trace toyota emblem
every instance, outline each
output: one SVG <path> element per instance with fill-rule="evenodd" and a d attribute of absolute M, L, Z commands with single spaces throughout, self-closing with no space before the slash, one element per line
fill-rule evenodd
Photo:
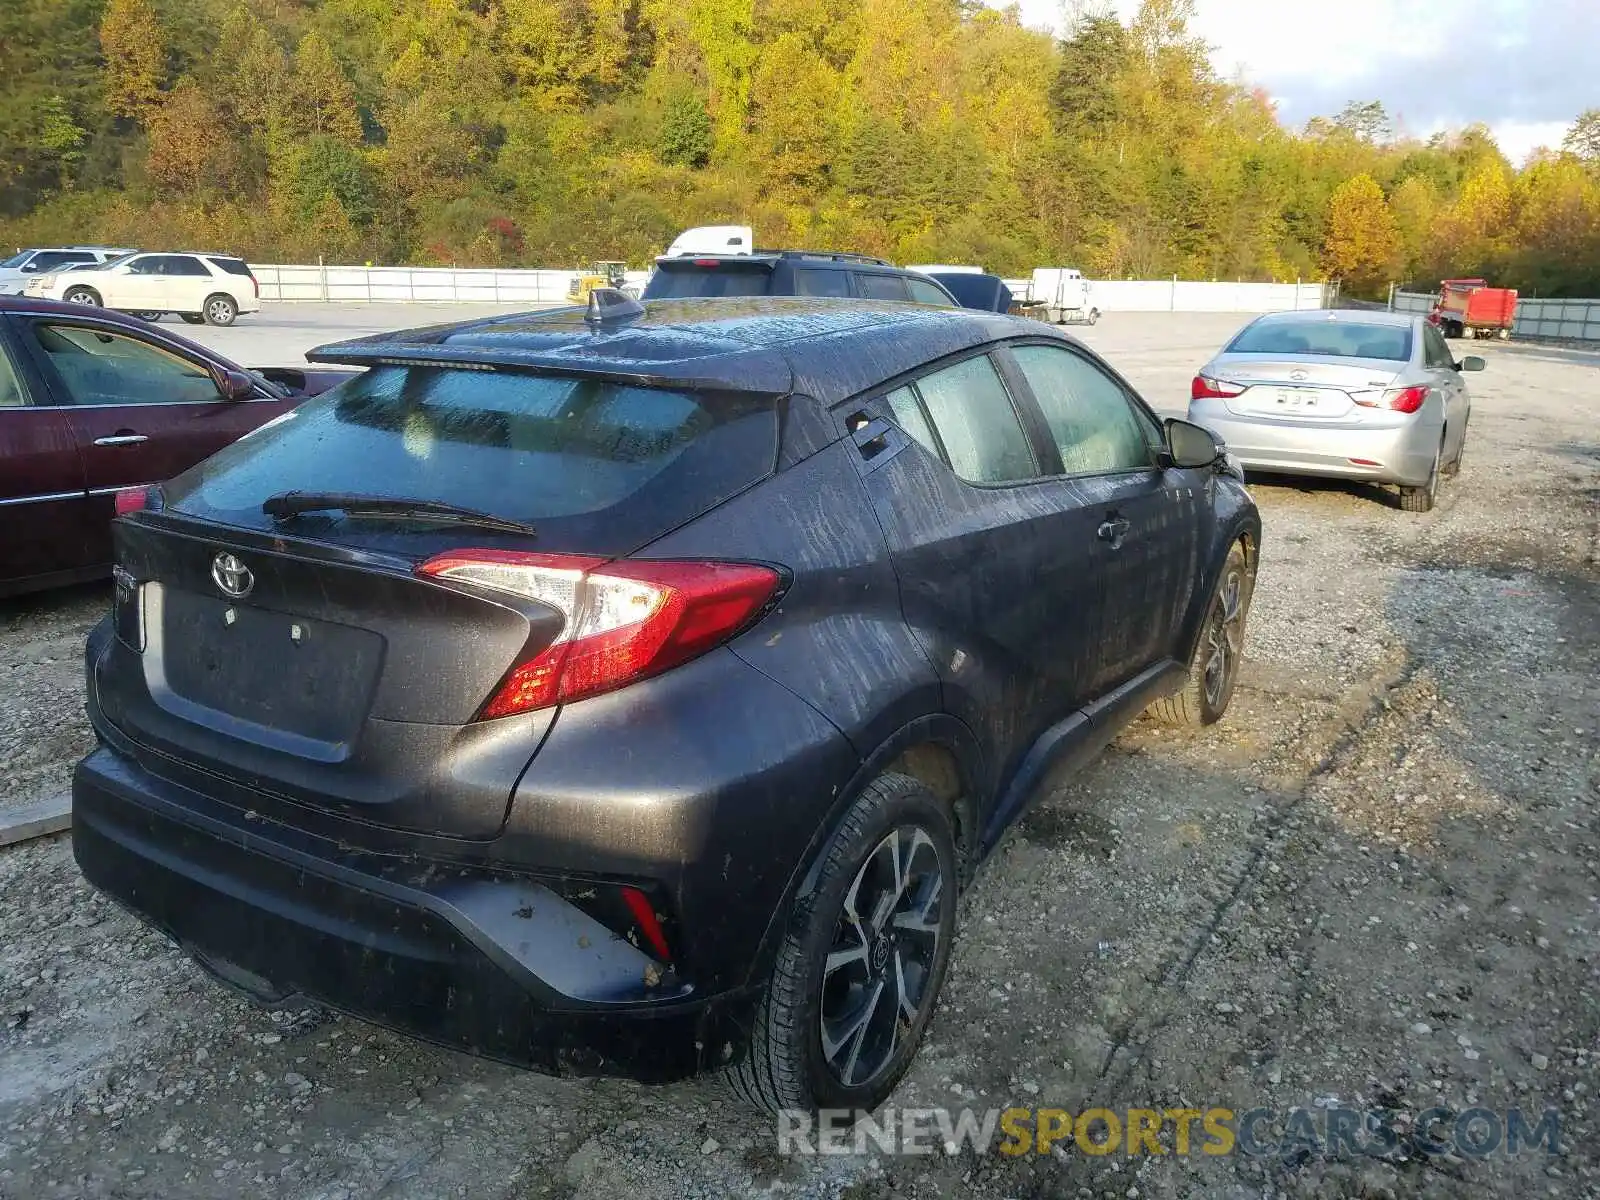
<path fill-rule="evenodd" d="M 255 580 L 253 573 L 241 560 L 231 553 L 223 552 L 214 556 L 211 571 L 212 578 L 221 592 L 231 598 L 240 599 L 248 595 L 253 588 Z"/>

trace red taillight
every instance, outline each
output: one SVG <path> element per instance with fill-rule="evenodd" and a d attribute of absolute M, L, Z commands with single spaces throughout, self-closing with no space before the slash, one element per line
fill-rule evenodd
<path fill-rule="evenodd" d="M 1428 392 L 1427 386 L 1416 386 L 1392 391 L 1385 393 L 1385 405 L 1392 410 L 1407 414 L 1415 413 L 1424 405 Z"/>
<path fill-rule="evenodd" d="M 688 661 L 739 633 L 771 600 L 782 580 L 776 570 L 759 565 L 705 561 L 606 560 L 587 556 L 466 549 L 441 555 L 419 565 L 417 573 L 441 580 L 469 583 L 541 601 L 558 609 L 566 619 L 562 631 L 548 647 L 513 666 L 479 714 L 480 720 L 504 717 L 613 690 Z"/>
<path fill-rule="evenodd" d="M 252 272 L 250 276 L 254 290 L 255 298 L 259 300 L 260 293 L 259 282 Z"/>
<path fill-rule="evenodd" d="M 114 504 L 115 512 L 118 516 L 146 509 L 150 504 L 150 489 L 145 486 L 120 490 L 114 493 Z"/>
<path fill-rule="evenodd" d="M 671 951 L 661 924 L 652 904 L 642 890 L 633 886 L 623 886 L 620 890 L 624 901 L 638 925 L 642 935 L 658 958 L 665 962 L 672 962 Z"/>
<path fill-rule="evenodd" d="M 1239 396 L 1245 389 L 1244 385 L 1220 380 L 1197 373 L 1192 382 L 1191 389 L 1191 399 L 1228 398 Z"/>
<path fill-rule="evenodd" d="M 712 258 L 703 258 L 693 260 L 694 265 L 698 267 L 705 267 L 714 268 L 721 265 L 720 260 Z"/>

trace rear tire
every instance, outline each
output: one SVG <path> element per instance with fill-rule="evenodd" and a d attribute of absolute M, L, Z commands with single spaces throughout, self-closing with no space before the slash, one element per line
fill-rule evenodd
<path fill-rule="evenodd" d="M 1242 655 L 1247 619 L 1255 581 L 1254 568 L 1242 542 L 1233 543 L 1205 611 L 1201 631 L 1189 664 L 1188 678 L 1180 691 L 1153 703 L 1147 711 L 1158 723 L 1177 728 L 1196 728 L 1214 723 L 1225 714 L 1236 686 Z"/>
<path fill-rule="evenodd" d="M 205 323 L 205 318 L 202 314 L 196 313 L 179 313 L 182 321 L 191 325 L 201 325 Z"/>
<path fill-rule="evenodd" d="M 887 1098 L 909 1067 L 934 1009 L 947 967 L 954 927 L 959 870 L 950 811 L 917 779 L 891 772 L 871 781 L 852 804 L 826 850 L 814 890 L 795 905 L 756 1018 L 748 1053 L 728 1074 L 732 1088 L 744 1101 L 765 1112 L 827 1108 L 871 1111 Z"/>
<path fill-rule="evenodd" d="M 214 294 L 206 299 L 203 311 L 204 321 L 208 324 L 220 327 L 232 326 L 238 314 L 237 304 L 231 297 L 224 294 Z"/>
<path fill-rule="evenodd" d="M 66 303 L 88 306 L 98 306 L 102 303 L 99 295 L 91 288 L 79 286 L 68 289 L 64 294 L 63 298 Z"/>
<path fill-rule="evenodd" d="M 159 321 L 164 314 L 160 311 L 136 311 L 132 314 L 147 322 L 154 323 Z"/>
<path fill-rule="evenodd" d="M 1428 481 L 1424 485 L 1417 487 L 1400 487 L 1401 508 L 1405 511 L 1416 513 L 1425 513 L 1432 510 L 1437 498 L 1441 473 L 1441 460 L 1443 452 L 1443 437 L 1432 464 Z"/>

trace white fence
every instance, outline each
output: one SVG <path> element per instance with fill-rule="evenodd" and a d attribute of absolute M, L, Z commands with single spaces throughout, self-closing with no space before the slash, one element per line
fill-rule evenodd
<path fill-rule="evenodd" d="M 1519 298 L 1512 332 L 1515 337 L 1593 342 L 1600 342 L 1600 299 L 1545 299 Z M 1431 294 L 1405 292 L 1395 292 L 1392 303 L 1394 310 L 1408 312 L 1430 312 L 1437 297 Z"/>
<path fill-rule="evenodd" d="M 1103 313 L 1112 312 L 1256 313 L 1321 309 L 1330 306 L 1336 293 L 1332 284 L 1231 283 L 1214 281 L 1189 281 L 1167 280 L 1089 280 L 1089 304 Z M 1028 297 L 1029 279 L 1005 280 L 1014 295 L 1020 299 Z"/>
<path fill-rule="evenodd" d="M 466 302 L 554 304 L 565 303 L 575 270 L 425 268 L 262 264 L 254 267 L 263 300 L 326 302 Z M 1253 313 L 1325 307 L 1331 299 L 1331 286 L 1320 284 L 1271 284 L 1179 281 L 1096 280 L 1091 283 L 1091 303 L 1102 312 L 1160 311 Z M 1026 297 L 1028 280 L 1012 280 L 1007 283 L 1019 298 Z M 647 272 L 628 272 L 628 286 L 643 287 Z"/>

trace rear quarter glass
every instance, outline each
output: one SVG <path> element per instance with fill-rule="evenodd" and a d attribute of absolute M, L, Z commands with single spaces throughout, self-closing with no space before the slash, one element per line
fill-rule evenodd
<path fill-rule="evenodd" d="M 441 531 L 422 517 L 401 522 L 318 512 L 275 523 L 260 510 L 267 497 L 295 490 L 439 501 L 536 525 L 539 549 L 625 554 L 767 477 L 775 467 L 778 437 L 776 401 L 770 396 L 648 388 L 596 379 L 384 365 L 352 378 L 247 436 L 165 486 L 168 510 L 210 521 L 400 551 L 433 552 L 438 542 L 415 535 L 432 530 L 453 542 L 494 540 L 494 535 L 460 527 Z"/>
<path fill-rule="evenodd" d="M 251 272 L 249 267 L 243 260 L 235 258 L 215 256 L 208 256 L 208 261 L 227 273 L 240 276 L 249 276 Z"/>

